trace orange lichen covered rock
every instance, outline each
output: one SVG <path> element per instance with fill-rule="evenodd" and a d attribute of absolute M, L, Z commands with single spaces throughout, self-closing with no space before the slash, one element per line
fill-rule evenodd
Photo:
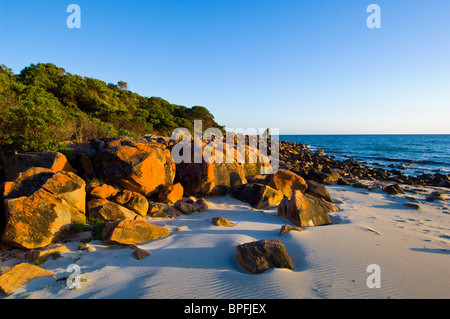
<path fill-rule="evenodd" d="M 290 198 L 295 190 L 299 190 L 304 193 L 308 186 L 306 181 L 300 176 L 288 170 L 283 169 L 279 169 L 276 173 L 267 175 L 265 180 L 265 184 L 275 189 L 282 191 L 284 196 Z"/>
<path fill-rule="evenodd" d="M 0 275 L 0 290 L 3 294 L 7 295 L 11 293 L 18 288 L 27 284 L 33 280 L 39 278 L 46 277 L 50 277 L 55 275 L 54 273 L 43 269 L 37 266 L 27 263 L 22 263 L 13 267 Z"/>
<path fill-rule="evenodd" d="M 24 153 L 12 155 L 5 158 L 5 171 L 7 180 L 12 180 L 16 178 L 18 174 L 32 167 L 40 167 L 49 169 L 51 172 L 66 171 L 70 171 L 76 173 L 76 170 L 71 166 L 67 160 L 66 156 L 61 153 L 57 152 L 49 151 L 45 151 L 41 152 L 29 153 Z"/>
<path fill-rule="evenodd" d="M 28 197 L 23 196 L 18 198 L 5 200 L 6 225 L 2 237 L 3 242 L 20 248 L 31 249 L 47 246 L 63 235 L 72 222 L 74 217 L 81 216 L 78 210 L 56 195 L 49 192 L 43 189 L 40 189 Z"/>
<path fill-rule="evenodd" d="M 100 177 L 112 184 L 116 184 L 127 190 L 137 192 L 145 196 L 153 195 L 157 191 L 159 187 L 172 184 L 175 176 L 175 165 L 171 157 L 170 150 L 161 148 L 159 145 L 144 145 L 142 144 L 128 145 L 123 144 L 108 148 L 99 153 L 96 163 Z"/>
<path fill-rule="evenodd" d="M 94 198 L 87 203 L 88 213 L 90 218 L 94 219 L 109 220 L 116 220 L 133 219 L 137 217 L 137 214 L 129 209 L 123 206 L 105 199 L 100 199 Z"/>
<path fill-rule="evenodd" d="M 103 230 L 102 235 L 103 241 L 108 244 L 116 243 L 121 244 L 132 245 L 167 236 L 171 233 L 168 229 L 148 223 L 144 220 L 122 220 L 124 221 L 109 222 Z"/>
<path fill-rule="evenodd" d="M 111 197 L 116 195 L 118 191 L 113 186 L 105 184 L 100 184 L 102 185 L 90 185 L 87 189 L 91 197 L 103 199 L 107 199 Z"/>
<path fill-rule="evenodd" d="M 317 226 L 331 224 L 331 221 L 329 217 L 329 213 L 339 211 L 338 207 L 328 202 L 321 198 L 319 198 L 306 194 L 302 194 L 301 191 L 295 190 L 290 199 L 284 198 L 278 206 L 278 215 L 289 220 L 295 225 L 301 227 Z"/>
<path fill-rule="evenodd" d="M 5 183 L 3 191 L 6 221 L 2 238 L 4 242 L 20 248 L 32 249 L 42 247 L 50 244 L 61 236 L 74 221 L 85 222 L 85 205 L 86 201 L 85 182 L 72 172 L 62 171 L 55 173 L 46 168 L 34 167 L 18 174 L 16 180 Z"/>
<path fill-rule="evenodd" d="M 183 194 L 184 190 L 181 184 L 179 183 L 172 185 L 163 187 L 163 188 L 158 195 L 158 200 L 161 202 L 166 203 L 172 205 L 183 198 Z"/>

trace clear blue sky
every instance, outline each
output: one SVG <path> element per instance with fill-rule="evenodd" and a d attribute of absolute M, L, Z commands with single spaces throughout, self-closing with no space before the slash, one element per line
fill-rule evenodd
<path fill-rule="evenodd" d="M 450 0 L 177 0 L 108 0 L 0 0 L 0 62 L 13 69 L 15 73 L 32 63 L 51 62 L 74 74 L 93 77 L 112 83 L 122 80 L 128 82 L 129 89 L 145 96 L 159 96 L 173 103 L 189 106 L 204 105 L 215 115 L 217 122 L 231 128 L 279 128 L 281 134 L 436 133 L 450 133 Z M 81 7 L 81 29 L 68 29 L 66 7 L 73 2 Z M 366 7 L 373 2 L 381 7 L 381 29 L 368 29 Z"/>

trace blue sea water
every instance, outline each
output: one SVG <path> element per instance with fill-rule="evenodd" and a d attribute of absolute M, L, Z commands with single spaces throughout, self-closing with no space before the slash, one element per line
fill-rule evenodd
<path fill-rule="evenodd" d="M 279 140 L 307 144 L 311 150 L 322 149 L 326 155 L 334 156 L 338 160 L 345 160 L 349 157 L 353 158 L 362 164 L 389 169 L 388 165 L 395 164 L 397 167 L 403 164 L 407 167 L 402 171 L 408 175 L 419 175 L 423 173 L 434 173 L 439 172 L 443 174 L 450 174 L 450 135 L 280 135 Z"/>

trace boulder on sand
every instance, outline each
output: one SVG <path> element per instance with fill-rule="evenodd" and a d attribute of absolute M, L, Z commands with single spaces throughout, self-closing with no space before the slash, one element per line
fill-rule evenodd
<path fill-rule="evenodd" d="M 148 241 L 167 236 L 171 233 L 168 229 L 148 223 L 144 220 L 122 220 L 124 221 L 109 222 L 106 224 L 102 232 L 103 243 L 112 244 L 119 244 L 132 245 Z"/>
<path fill-rule="evenodd" d="M 256 184 L 245 184 L 236 186 L 231 192 L 231 196 L 237 199 L 250 204 L 253 208 L 257 209 L 261 209 L 278 203 L 282 200 L 284 196 L 281 190 L 277 190 L 267 185 L 254 183 Z"/>
<path fill-rule="evenodd" d="M 317 182 L 311 180 L 307 180 L 306 182 L 308 186 L 308 187 L 304 193 L 307 194 L 317 197 L 322 198 L 327 201 L 331 203 L 333 203 L 333 201 L 328 191 L 324 185 Z"/>
<path fill-rule="evenodd" d="M 303 194 L 299 191 L 295 191 L 292 195 L 290 199 L 283 199 L 278 206 L 278 215 L 290 221 L 295 225 L 301 227 L 315 226 L 331 224 L 331 221 L 328 213 L 338 211 L 338 207 L 324 200 L 324 199 L 315 197 L 307 194 Z"/>
<path fill-rule="evenodd" d="M 278 169 L 278 171 L 273 174 L 267 175 L 264 183 L 273 188 L 282 191 L 283 195 L 289 198 L 295 190 L 299 190 L 305 192 L 308 187 L 304 179 L 298 175 L 288 170 L 282 169 Z"/>
<path fill-rule="evenodd" d="M 10 269 L 4 272 L 0 276 L 0 290 L 3 294 L 7 295 L 11 293 L 18 288 L 27 284 L 35 279 L 45 277 L 51 277 L 56 275 L 54 273 L 43 269 L 37 266 L 27 263 L 22 263 L 16 265 Z"/>
<path fill-rule="evenodd" d="M 271 268 L 286 268 L 294 270 L 294 266 L 282 242 L 278 240 L 262 240 L 259 241 L 241 244 L 236 246 L 236 257 L 240 265 L 246 270 L 252 273 L 257 274 L 261 273 Z"/>

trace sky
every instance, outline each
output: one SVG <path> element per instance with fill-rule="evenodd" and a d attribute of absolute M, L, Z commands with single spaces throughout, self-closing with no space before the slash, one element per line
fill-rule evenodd
<path fill-rule="evenodd" d="M 71 73 L 100 79 L 108 83 L 127 82 L 130 90 L 147 97 L 159 96 L 173 103 L 188 106 L 201 105 L 207 107 L 219 123 L 229 128 L 278 128 L 281 134 L 450 134 L 450 1 L 446 0 L 156 0 L 104 1 L 100 0 L 0 0 L 0 63 L 10 67 L 16 73 L 33 63 L 53 63 Z M 77 4 L 81 10 L 81 28 L 68 28 L 66 19 L 72 14 L 66 10 L 70 4 Z M 366 10 L 371 3 L 380 7 L 381 28 L 369 28 L 366 21 L 372 13 Z"/>

